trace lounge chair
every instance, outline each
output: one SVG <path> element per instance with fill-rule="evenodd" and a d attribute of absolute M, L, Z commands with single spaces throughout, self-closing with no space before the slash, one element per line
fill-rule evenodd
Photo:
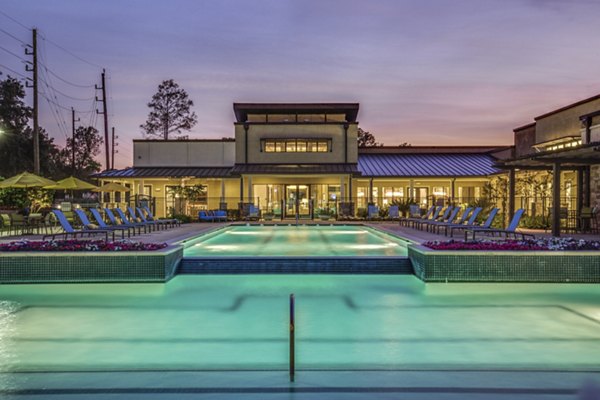
<path fill-rule="evenodd" d="M 407 225 L 407 221 L 415 219 L 428 218 L 435 209 L 435 206 L 431 206 L 427 212 L 423 217 L 421 214 L 421 212 L 420 208 L 418 204 L 411 204 L 409 207 L 409 215 L 406 217 L 400 217 L 399 222 L 400 226 Z"/>
<path fill-rule="evenodd" d="M 146 218 L 142 210 L 138 207 L 137 206 L 134 210 L 133 208 L 128 206 L 127 208 L 130 214 L 130 216 L 133 216 L 134 220 L 137 220 L 137 217 L 143 223 L 156 226 L 158 230 L 161 226 L 165 229 L 169 223 L 163 220 L 157 220 L 151 221 L 147 219 Z M 137 210 L 137 214 L 136 216 L 136 212 Z"/>
<path fill-rule="evenodd" d="M 149 228 L 151 232 L 153 225 L 130 220 L 120 208 L 115 208 L 114 210 L 117 214 L 123 225 L 132 227 L 136 227 L 140 229 L 141 229 L 142 226 L 144 229 L 144 233 L 148 233 L 148 228 Z M 109 215 L 109 220 L 110 218 L 110 214 L 106 214 Z"/>
<path fill-rule="evenodd" d="M 457 217 L 459 212 L 461 208 L 457 206 L 453 208 L 450 214 L 446 219 L 442 218 L 441 220 L 435 221 L 426 221 L 421 224 L 421 227 L 425 226 L 426 231 L 430 231 L 433 232 L 434 227 L 437 227 L 437 225 L 444 224 L 450 224 L 454 222 Z"/>
<path fill-rule="evenodd" d="M 143 207 L 140 208 L 146 213 L 146 218 L 150 221 L 158 220 L 153 216 L 153 214 L 147 205 Z M 160 219 L 160 221 L 166 221 L 166 222 L 171 224 L 171 226 L 180 226 L 182 222 L 175 218 L 166 218 L 164 219 Z"/>
<path fill-rule="evenodd" d="M 421 224 L 428 221 L 437 221 L 440 216 L 440 214 L 442 211 L 443 206 L 436 206 L 435 210 L 429 219 L 418 219 L 414 221 L 412 221 L 412 228 L 415 229 L 419 229 L 421 228 Z M 448 209 L 445 210 L 448 211 Z"/>
<path fill-rule="evenodd" d="M 124 225 L 107 225 L 104 221 L 100 213 L 97 209 L 91 208 L 90 211 L 93 217 L 100 228 L 101 229 L 114 230 L 123 232 L 127 231 L 127 236 L 131 238 L 131 229 L 135 235 L 135 227 L 126 226 Z"/>
<path fill-rule="evenodd" d="M 367 219 L 371 220 L 380 218 L 379 209 L 377 206 L 373 205 L 369 205 L 367 211 Z"/>
<path fill-rule="evenodd" d="M 120 231 L 123 240 L 125 237 L 125 233 L 126 229 L 129 237 L 129 230 L 126 228 L 104 228 L 99 225 L 92 224 L 85 213 L 82 209 L 75 209 L 74 211 L 77 217 L 80 220 L 82 227 L 83 225 L 86 229 L 93 230 L 97 229 L 115 231 Z M 114 232 L 113 233 L 113 241 L 114 239 Z"/>
<path fill-rule="evenodd" d="M 472 207 L 467 207 L 461 215 L 461 217 L 456 221 L 439 222 L 432 226 L 431 228 L 431 232 L 435 231 L 436 234 L 439 234 L 439 232 L 442 227 L 445 228 L 448 226 L 455 225 L 453 226 L 460 225 L 464 225 L 467 220 L 473 209 Z M 459 209 L 460 211 L 460 207 L 456 207 Z"/>
<path fill-rule="evenodd" d="M 245 216 L 245 220 L 249 221 L 250 220 L 259 220 L 260 218 L 260 209 L 256 207 L 252 204 L 249 204 L 247 210 L 248 210 L 246 215 Z"/>
<path fill-rule="evenodd" d="M 465 227 L 474 226 L 475 222 L 482 209 L 481 207 L 476 207 L 467 221 L 460 224 L 452 224 L 444 225 L 444 235 L 447 236 L 449 232 L 452 238 L 454 230 L 465 229 Z"/>
<path fill-rule="evenodd" d="M 484 229 L 491 228 L 491 226 L 499 210 L 498 208 L 492 208 L 487 218 L 483 224 L 481 225 L 476 225 L 474 221 L 471 225 L 464 225 L 461 227 L 455 227 L 451 228 L 451 238 L 453 235 L 453 231 L 456 230 L 465 230 L 480 229 Z"/>
<path fill-rule="evenodd" d="M 198 214 L 198 220 L 201 222 L 214 222 L 214 218 L 208 211 L 201 210 Z"/>
<path fill-rule="evenodd" d="M 431 218 L 436 211 L 437 211 L 439 215 L 439 211 L 441 211 L 441 207 L 433 206 L 431 206 L 425 215 L 416 217 L 405 218 L 400 220 L 400 225 L 408 226 L 416 221 L 419 221 L 431 219 Z"/>
<path fill-rule="evenodd" d="M 396 205 L 390 205 L 388 209 L 388 219 L 395 220 L 399 219 L 399 207 Z"/>
<path fill-rule="evenodd" d="M 44 241 L 47 237 L 51 237 L 53 239 L 57 236 L 64 236 L 65 240 L 69 235 L 75 238 L 79 235 L 87 234 L 91 235 L 96 234 L 105 234 L 105 240 L 108 241 L 108 236 L 110 232 L 114 241 L 115 237 L 115 232 L 113 231 L 97 229 L 85 229 L 75 230 L 68 221 L 65 215 L 59 210 L 52 210 L 62 228 L 65 231 L 61 233 L 55 233 L 43 236 Z"/>
<path fill-rule="evenodd" d="M 468 234 L 472 231 L 472 239 L 474 240 L 477 233 L 490 233 L 494 236 L 497 232 L 500 235 L 504 234 L 507 239 L 509 235 L 513 235 L 516 239 L 518 235 L 523 239 L 527 237 L 535 238 L 535 236 L 531 234 L 527 234 L 519 232 L 515 232 L 518 226 L 524 212 L 524 209 L 518 209 L 515 213 L 509 225 L 506 229 L 500 229 L 479 227 L 475 227 L 465 231 L 465 240 L 467 240 Z"/>

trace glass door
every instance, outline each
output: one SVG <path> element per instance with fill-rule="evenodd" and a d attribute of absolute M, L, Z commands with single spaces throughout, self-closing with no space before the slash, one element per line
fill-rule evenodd
<path fill-rule="evenodd" d="M 296 218 L 296 212 L 298 212 L 300 218 L 310 217 L 309 186 L 307 185 L 286 185 L 285 218 Z"/>

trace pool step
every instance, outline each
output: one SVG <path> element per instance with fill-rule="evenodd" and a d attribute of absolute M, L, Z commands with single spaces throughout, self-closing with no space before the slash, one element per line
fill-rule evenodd
<path fill-rule="evenodd" d="M 317 257 L 299 258 L 270 257 L 252 258 L 223 257 L 205 258 L 183 258 L 177 270 L 177 274 L 391 274 L 414 275 L 412 265 L 408 257 L 366 257 L 362 258 L 350 257 L 335 257 L 321 258 Z"/>

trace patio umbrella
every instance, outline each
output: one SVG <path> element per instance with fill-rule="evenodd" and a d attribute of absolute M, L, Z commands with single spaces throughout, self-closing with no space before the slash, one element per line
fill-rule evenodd
<path fill-rule="evenodd" d="M 45 189 L 64 190 L 92 190 L 98 188 L 94 185 L 79 179 L 72 176 L 59 181 L 52 185 L 44 186 Z"/>
<path fill-rule="evenodd" d="M 28 172 L 24 172 L 0 182 L 0 188 L 24 188 L 39 187 L 43 187 L 56 184 L 57 183 L 53 181 Z"/>
<path fill-rule="evenodd" d="M 129 192 L 131 189 L 119 184 L 111 182 L 103 185 L 95 189 L 93 189 L 93 191 L 98 192 Z"/>

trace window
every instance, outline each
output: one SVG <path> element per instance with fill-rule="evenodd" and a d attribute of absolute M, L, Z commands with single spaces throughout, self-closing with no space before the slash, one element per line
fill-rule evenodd
<path fill-rule="evenodd" d="M 247 122 L 254 122 L 263 123 L 267 122 L 266 118 L 266 114 L 248 114 L 247 117 Z"/>
<path fill-rule="evenodd" d="M 268 122 L 271 123 L 295 123 L 296 121 L 296 114 L 269 114 L 268 117 Z"/>
<path fill-rule="evenodd" d="M 277 153 L 282 152 L 329 152 L 331 148 L 331 140 L 327 139 L 262 139 L 262 150 L 269 153 L 273 152 Z"/>

